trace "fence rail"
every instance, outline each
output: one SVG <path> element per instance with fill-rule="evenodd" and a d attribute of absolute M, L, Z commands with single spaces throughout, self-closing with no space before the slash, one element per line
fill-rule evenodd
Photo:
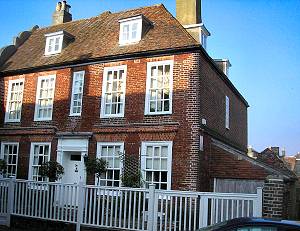
<path fill-rule="evenodd" d="M 193 192 L 169 190 L 156 190 L 155 185 L 151 185 L 149 189 L 123 188 L 107 187 L 76 184 L 49 183 L 10 179 L 0 179 L 0 218 L 6 217 L 6 222 L 10 224 L 10 215 L 15 215 L 43 219 L 67 222 L 76 224 L 76 229 L 79 231 L 81 225 L 132 230 L 162 230 L 167 231 L 196 230 L 202 227 L 237 217 L 242 217 L 261 216 L 262 206 L 262 191 L 259 187 L 256 194 L 216 193 Z"/>

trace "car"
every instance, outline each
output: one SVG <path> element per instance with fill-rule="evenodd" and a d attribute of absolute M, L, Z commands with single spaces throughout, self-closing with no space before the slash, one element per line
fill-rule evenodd
<path fill-rule="evenodd" d="M 300 230 L 300 222 L 285 220 L 276 219 L 260 218 L 237 218 L 230 220 L 216 224 L 214 225 L 199 229 L 199 231 L 296 231 Z"/>

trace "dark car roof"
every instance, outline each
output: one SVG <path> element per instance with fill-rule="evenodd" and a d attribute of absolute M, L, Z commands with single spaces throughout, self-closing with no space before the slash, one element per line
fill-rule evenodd
<path fill-rule="evenodd" d="M 299 230 L 300 231 L 300 223 L 295 221 L 284 220 L 278 219 L 258 218 L 236 218 L 231 220 L 219 223 L 215 225 L 204 228 L 199 230 L 200 231 L 223 231 L 230 230 L 234 228 L 238 228 L 243 226 L 268 226 L 284 228 L 280 230 L 284 230 L 289 231 L 295 230 L 295 231 Z"/>

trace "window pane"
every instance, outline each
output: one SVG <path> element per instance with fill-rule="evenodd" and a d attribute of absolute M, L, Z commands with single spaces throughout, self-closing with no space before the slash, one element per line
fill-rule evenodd
<path fill-rule="evenodd" d="M 156 65 L 151 66 L 150 71 L 150 76 L 147 78 L 150 78 L 150 87 L 149 85 L 147 91 L 149 95 L 148 101 L 149 99 L 149 112 L 155 113 L 156 112 L 160 113 L 165 112 L 169 112 L 170 110 L 171 97 L 170 96 L 170 84 L 171 86 L 170 79 L 171 81 L 170 74 L 171 68 L 170 64 L 166 64 L 168 65 L 160 65 L 156 66 Z"/>
<path fill-rule="evenodd" d="M 125 71 L 126 70 L 123 69 L 119 70 L 103 72 L 108 74 L 108 76 L 103 78 L 106 80 L 102 83 L 106 86 L 105 91 L 102 93 L 105 97 L 105 107 L 106 108 L 102 109 L 102 113 L 104 113 L 104 115 L 119 115 L 124 113 L 124 107 L 125 93 L 123 89 L 126 80 L 125 79 Z"/>

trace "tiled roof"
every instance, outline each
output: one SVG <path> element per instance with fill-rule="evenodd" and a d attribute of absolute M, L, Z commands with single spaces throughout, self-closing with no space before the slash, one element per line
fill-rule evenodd
<path fill-rule="evenodd" d="M 274 153 L 270 148 L 266 148 L 266 149 L 259 154 L 258 153 L 257 160 L 263 162 L 267 165 L 276 170 L 284 174 L 288 175 L 292 178 L 296 178 L 296 176 L 294 172 L 290 170 L 289 166 Z"/>
<path fill-rule="evenodd" d="M 93 18 L 74 21 L 35 30 L 26 42 L 22 45 L 17 50 L 0 69 L 3 72 L 7 72 L 25 69 L 72 62 L 80 60 L 91 60 L 103 57 L 115 56 L 127 54 L 151 51 L 156 50 L 162 50 L 198 46 L 199 45 L 187 32 L 182 26 L 166 9 L 162 4 L 115 13 L 105 12 L 98 16 Z M 119 46 L 119 20 L 125 18 L 131 17 L 138 15 L 142 15 L 152 22 L 153 26 L 146 34 L 139 43 L 133 45 Z M 75 40 L 62 50 L 60 54 L 48 57 L 44 56 L 45 44 L 45 34 L 61 31 L 63 30 L 74 36 Z"/>

